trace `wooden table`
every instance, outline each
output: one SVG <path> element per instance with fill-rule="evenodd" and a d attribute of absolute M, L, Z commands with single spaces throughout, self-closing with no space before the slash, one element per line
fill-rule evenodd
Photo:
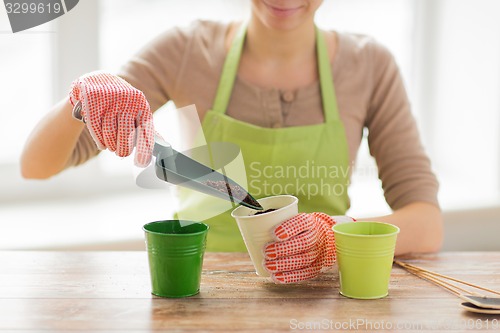
<path fill-rule="evenodd" d="M 7 251 L 0 253 L 0 331 L 45 331 L 138 332 L 159 330 L 227 332 L 231 330 L 250 331 L 327 330 L 403 331 L 407 332 L 427 330 L 442 331 L 449 329 L 460 331 L 486 329 L 500 332 L 500 316 L 472 314 L 462 309 L 459 299 L 442 289 L 418 278 L 397 267 L 392 272 L 389 296 L 378 300 L 356 300 L 345 298 L 338 293 L 338 274 L 333 270 L 314 280 L 293 285 L 276 285 L 264 278 L 256 276 L 247 254 L 206 253 L 200 295 L 182 299 L 164 299 L 151 296 L 146 252 L 35 252 Z M 420 266 L 494 289 L 500 289 L 500 252 L 452 252 L 414 257 L 411 262 Z"/>

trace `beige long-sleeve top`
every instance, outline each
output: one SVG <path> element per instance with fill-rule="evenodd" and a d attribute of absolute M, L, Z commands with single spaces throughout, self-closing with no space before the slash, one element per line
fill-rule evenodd
<path fill-rule="evenodd" d="M 437 195 L 438 183 L 431 169 L 430 162 L 421 144 L 415 121 L 411 113 L 409 101 L 396 63 L 390 52 L 371 38 L 366 36 L 337 32 L 338 40 L 337 50 L 332 65 L 332 72 L 340 115 L 346 131 L 350 160 L 354 160 L 361 142 L 363 129 L 368 128 L 368 141 L 371 153 L 376 160 L 386 200 L 393 210 L 417 201 L 429 202 L 438 205 Z M 229 24 L 205 21 L 196 21 L 188 27 L 171 29 L 158 37 L 143 48 L 122 68 L 119 75 L 145 93 L 153 111 L 172 99 L 177 107 L 195 104 L 201 118 L 212 106 L 226 54 L 225 40 Z M 324 121 L 319 81 L 296 91 L 283 91 L 276 89 L 263 89 L 237 78 L 233 90 L 227 113 L 231 117 L 263 127 L 281 127 L 316 124 Z M 84 131 L 68 165 L 77 165 L 96 155 L 98 151 L 88 132 Z"/>

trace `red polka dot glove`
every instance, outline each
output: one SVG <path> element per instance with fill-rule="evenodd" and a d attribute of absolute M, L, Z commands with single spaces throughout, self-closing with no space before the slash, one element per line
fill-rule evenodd
<path fill-rule="evenodd" d="M 274 282 L 282 284 L 292 283 L 313 278 L 319 275 L 322 270 L 333 266 L 336 260 L 335 243 L 334 234 L 332 228 L 336 223 L 353 222 L 353 218 L 345 216 L 329 216 L 323 213 L 310 213 L 312 214 L 301 213 L 285 221 L 277 226 L 272 233 L 276 241 L 268 244 L 264 247 L 265 261 L 265 267 L 269 271 Z"/>
<path fill-rule="evenodd" d="M 72 83 L 69 98 L 73 106 L 79 102 L 81 103 L 81 116 L 99 149 L 108 149 L 121 157 L 130 155 L 135 145 L 135 165 L 145 167 L 150 163 L 154 144 L 154 130 L 152 114 L 148 103 L 143 93 L 132 86 L 124 80 L 115 75 L 99 72 L 92 72 L 79 78 Z"/>

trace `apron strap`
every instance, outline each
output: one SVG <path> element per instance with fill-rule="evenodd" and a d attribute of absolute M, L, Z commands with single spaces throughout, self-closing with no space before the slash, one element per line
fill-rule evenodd
<path fill-rule="evenodd" d="M 217 90 L 212 110 L 218 113 L 224 114 L 226 111 L 230 100 L 231 94 L 236 77 L 240 58 L 244 44 L 247 24 L 243 22 L 234 38 L 230 49 L 226 57 Z"/>
<path fill-rule="evenodd" d="M 323 108 L 325 116 L 325 122 L 337 121 L 340 120 L 338 111 L 338 107 L 332 75 L 332 72 L 325 40 L 322 35 L 321 31 L 316 26 L 316 39 L 318 63 L 319 74 L 321 93 Z"/>
<path fill-rule="evenodd" d="M 231 47 L 226 57 L 221 75 L 212 109 L 214 112 L 224 114 L 226 112 L 230 99 L 232 91 L 237 74 L 240 57 L 243 49 L 247 26 L 246 22 L 243 22 L 233 40 Z M 339 120 L 338 108 L 337 103 L 328 53 L 325 41 L 320 31 L 316 26 L 316 41 L 317 49 L 318 67 L 321 91 L 322 101 L 325 118 L 326 123 Z"/>

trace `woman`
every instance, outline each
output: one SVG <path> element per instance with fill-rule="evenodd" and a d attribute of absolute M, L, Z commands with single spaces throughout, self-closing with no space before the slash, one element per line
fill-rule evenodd
<path fill-rule="evenodd" d="M 263 190 L 263 182 L 269 180 L 264 171 L 285 166 L 309 170 L 304 183 L 317 185 L 322 191 L 312 196 L 301 192 L 300 184 L 293 185 L 293 176 L 272 180 L 286 186 L 288 194 L 298 194 L 301 214 L 277 227 L 276 242 L 266 246 L 267 266 L 276 282 L 288 283 L 314 277 L 324 268 L 332 265 L 335 258 L 331 225 L 336 222 L 332 215 L 344 215 L 349 206 L 347 191 L 350 169 L 361 141 L 363 128 L 368 127 L 370 150 L 377 161 L 386 199 L 393 210 L 391 215 L 375 218 L 401 227 L 396 253 L 438 251 L 442 240 L 442 221 L 437 199 L 437 182 L 430 169 L 430 162 L 423 151 L 398 69 L 390 53 L 370 38 L 315 29 L 314 15 L 322 0 L 253 0 L 249 24 L 235 23 L 196 22 L 188 29 L 173 29 L 160 36 L 137 54 L 122 70 L 118 77 L 109 74 L 91 73 L 74 81 L 69 100 L 61 101 L 34 130 L 25 148 L 22 158 L 22 172 L 26 178 L 47 178 L 70 166 L 77 165 L 96 155 L 99 148 L 114 151 L 120 156 L 130 155 L 135 144 L 137 165 L 145 166 L 150 162 L 153 139 L 152 112 L 171 99 L 178 105 L 196 104 L 207 141 L 229 141 L 240 145 L 246 168 L 262 196 L 274 194 Z M 211 226 L 208 249 L 218 251 L 245 250 L 236 226 L 227 213 L 206 220 Z M 82 102 L 86 126 L 72 117 L 73 104 Z M 205 198 L 192 194 L 191 209 L 202 210 L 207 207 Z M 338 173 L 319 176 L 313 172 L 319 168 L 335 168 Z M 134 141 L 136 124 L 138 140 Z M 341 189 L 333 194 L 328 190 Z"/>

